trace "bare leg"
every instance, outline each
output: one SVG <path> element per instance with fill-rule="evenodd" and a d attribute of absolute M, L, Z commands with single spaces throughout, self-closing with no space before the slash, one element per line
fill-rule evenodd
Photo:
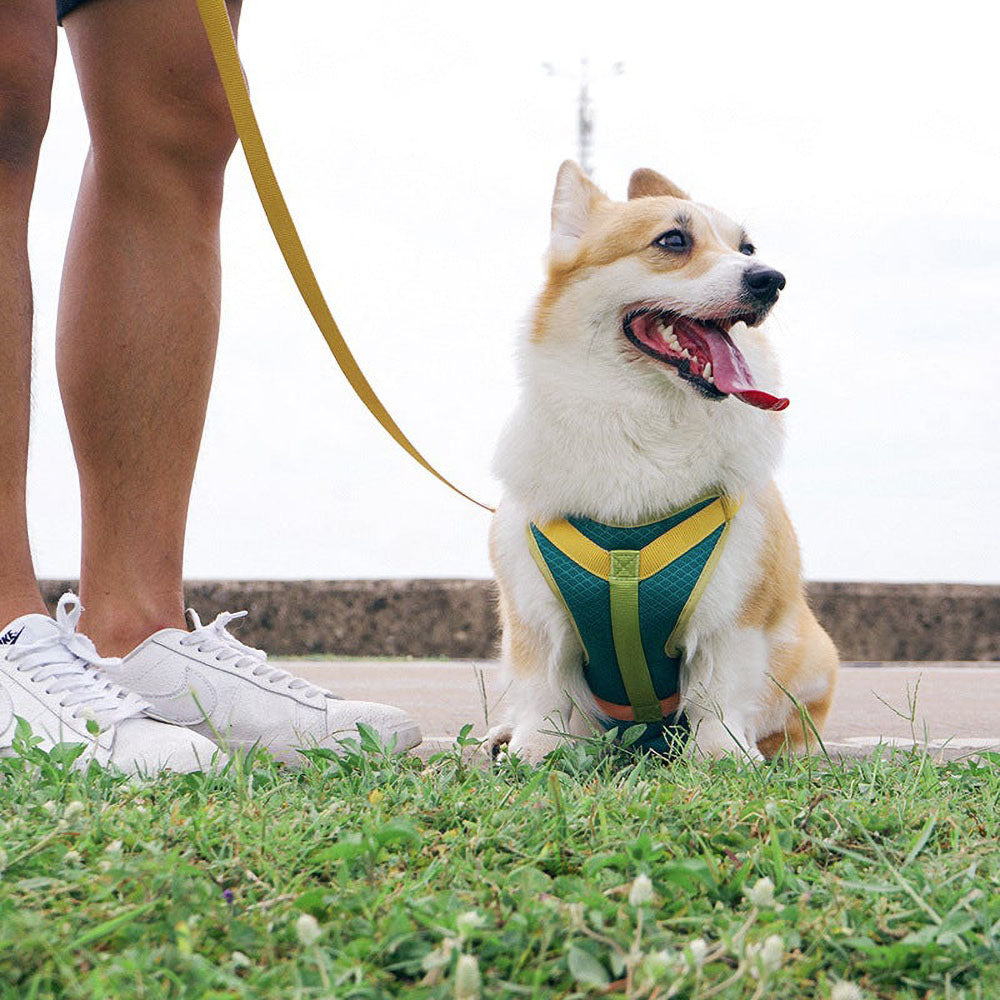
<path fill-rule="evenodd" d="M 92 0 L 65 20 L 91 133 L 91 147 L 84 171 L 64 269 L 59 311 L 57 360 L 60 386 L 80 476 L 83 518 L 81 597 L 87 609 L 83 627 L 105 655 L 123 655 L 159 627 L 183 627 L 182 560 L 188 504 L 214 365 L 220 310 L 219 220 L 225 167 L 236 140 L 229 112 L 195 5 L 182 0 L 152 3 L 147 0 Z M 229 11 L 235 22 L 240 4 L 233 3 Z"/>
<path fill-rule="evenodd" d="M 27 224 L 41 141 L 48 123 L 50 92 L 56 52 L 56 26 L 53 0 L 22 0 L 0 4 L 0 626 L 25 613 L 46 611 L 37 587 L 28 542 L 25 503 L 25 491 L 30 399 L 32 299 L 27 250 Z"/>

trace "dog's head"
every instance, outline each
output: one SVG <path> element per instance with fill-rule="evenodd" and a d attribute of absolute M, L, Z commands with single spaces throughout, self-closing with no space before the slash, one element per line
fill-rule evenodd
<path fill-rule="evenodd" d="M 632 173 L 628 203 L 613 202 L 584 176 L 575 163 L 568 161 L 560 167 L 553 203 L 548 283 L 540 301 L 535 330 L 535 340 L 551 336 L 572 336 L 571 329 L 588 338 L 592 349 L 595 337 L 615 338 L 612 347 L 627 358 L 655 366 L 686 383 L 684 389 L 718 401 L 731 395 L 761 409 L 783 410 L 789 402 L 756 387 L 748 364 L 731 336 L 744 332 L 737 325 L 758 326 L 773 306 L 786 282 L 783 274 L 759 261 L 746 231 L 721 213 L 694 201 L 662 175 L 644 168 Z"/>

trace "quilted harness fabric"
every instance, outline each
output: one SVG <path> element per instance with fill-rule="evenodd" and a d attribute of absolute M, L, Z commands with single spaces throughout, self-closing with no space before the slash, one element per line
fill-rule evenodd
<path fill-rule="evenodd" d="M 588 518 L 572 516 L 547 523 L 529 525 L 529 547 L 543 575 L 568 612 L 580 642 L 583 674 L 602 712 L 598 719 L 606 729 L 622 731 L 641 723 L 646 728 L 632 746 L 667 753 L 674 752 L 687 735 L 688 721 L 677 709 L 684 634 L 689 619 L 715 568 L 739 502 L 714 494 L 646 525 L 609 525 Z"/>

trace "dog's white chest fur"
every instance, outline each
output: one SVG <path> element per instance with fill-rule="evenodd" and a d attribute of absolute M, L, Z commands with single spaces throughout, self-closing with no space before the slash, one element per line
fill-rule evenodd
<path fill-rule="evenodd" d="M 689 502 L 713 487 L 736 496 L 768 483 L 779 458 L 782 434 L 779 415 L 753 409 L 732 398 L 719 401 L 699 397 L 668 370 L 653 370 L 640 359 L 631 364 L 620 359 L 621 345 L 614 330 L 598 330 L 603 342 L 580 357 L 567 342 L 531 345 L 522 360 L 523 390 L 519 404 L 501 438 L 494 467 L 506 491 L 542 519 L 573 513 L 617 523 L 639 523 Z M 777 382 L 777 369 L 762 340 L 749 332 L 741 339 L 745 357 L 771 382 Z"/>
<path fill-rule="evenodd" d="M 769 483 L 782 448 L 781 418 L 776 414 L 756 411 L 733 399 L 718 401 L 700 398 L 671 373 L 602 357 L 607 350 L 594 348 L 589 357 L 568 357 L 557 346 L 533 345 L 523 359 L 524 387 L 519 404 L 502 436 L 494 467 L 505 488 L 495 530 L 495 555 L 517 578 L 514 595 L 532 594 L 519 612 L 533 619 L 540 605 L 558 620 L 566 614 L 547 592 L 526 545 L 526 525 L 572 514 L 616 524 L 643 524 L 684 506 L 714 489 L 743 499 L 713 579 L 692 619 L 689 648 L 697 642 L 697 633 L 711 631 L 736 615 L 759 570 L 757 556 L 762 539 L 762 519 L 756 497 Z M 776 381 L 774 366 L 762 342 L 742 344 L 750 361 Z M 550 620 L 547 631 L 560 631 Z"/>

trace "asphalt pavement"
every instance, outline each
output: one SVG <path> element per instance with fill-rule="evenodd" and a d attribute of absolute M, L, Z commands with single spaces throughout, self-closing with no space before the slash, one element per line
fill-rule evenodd
<path fill-rule="evenodd" d="M 1000 662 L 842 664 L 836 697 L 823 737 L 830 754 L 850 757 L 872 752 L 875 748 L 920 746 L 941 759 L 955 759 L 986 750 L 1000 750 Z M 463 725 L 472 722 L 474 735 L 482 735 L 503 716 L 504 686 L 498 663 L 491 661 L 346 660 L 288 660 L 280 665 L 347 698 L 387 702 L 405 709 L 420 722 L 425 738 L 421 752 L 425 755 L 450 744 Z"/>

